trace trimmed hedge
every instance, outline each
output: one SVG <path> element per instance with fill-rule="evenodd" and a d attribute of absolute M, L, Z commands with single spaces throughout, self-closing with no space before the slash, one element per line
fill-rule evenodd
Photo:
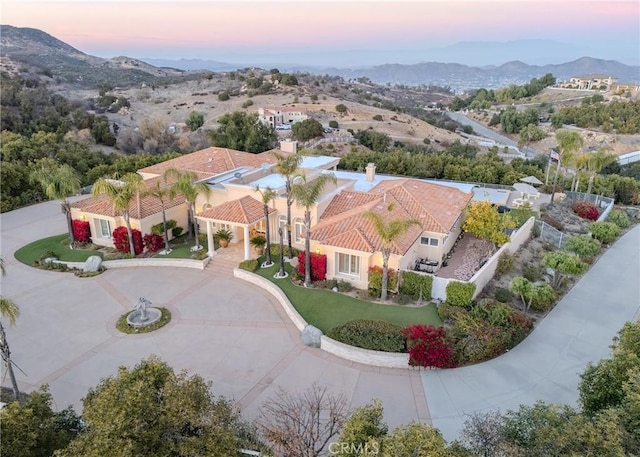
<path fill-rule="evenodd" d="M 327 336 L 340 342 L 353 346 L 365 349 L 389 352 L 406 352 L 406 341 L 402 327 L 388 322 L 377 320 L 352 320 L 342 325 L 335 327 L 328 332 Z"/>
<path fill-rule="evenodd" d="M 589 229 L 595 239 L 599 240 L 603 243 L 608 244 L 614 241 L 620 234 L 620 227 L 612 222 L 594 222 L 589 225 Z"/>
<path fill-rule="evenodd" d="M 412 272 L 406 271 L 401 272 L 401 284 L 399 290 L 401 294 L 410 296 L 415 300 L 419 299 L 422 291 L 422 298 L 429 301 L 432 297 L 432 291 L 433 277 Z"/>
<path fill-rule="evenodd" d="M 247 271 L 254 272 L 258 269 L 259 264 L 258 259 L 248 259 L 250 260 L 245 260 L 239 263 L 238 268 L 242 269 Z"/>
<path fill-rule="evenodd" d="M 447 284 L 446 291 L 446 302 L 455 306 L 467 306 L 471 304 L 476 287 L 475 283 L 464 283 L 456 281 L 452 281 Z"/>

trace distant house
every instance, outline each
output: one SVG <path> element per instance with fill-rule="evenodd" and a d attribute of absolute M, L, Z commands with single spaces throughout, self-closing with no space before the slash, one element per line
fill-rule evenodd
<path fill-rule="evenodd" d="M 560 87 L 573 89 L 586 90 L 609 90 L 612 85 L 617 82 L 617 78 L 604 74 L 589 74 L 585 75 L 574 76 L 570 78 L 568 82 L 566 81 L 560 84 Z"/>
<path fill-rule="evenodd" d="M 612 93 L 628 92 L 632 94 L 632 95 L 638 93 L 640 90 L 640 84 L 638 83 L 629 82 L 625 83 L 619 82 L 611 85 L 609 89 Z"/>
<path fill-rule="evenodd" d="M 288 125 L 308 119 L 308 117 L 300 108 L 294 107 L 280 106 L 282 107 L 275 107 L 259 108 L 258 112 L 260 121 L 274 128 L 281 125 Z"/>

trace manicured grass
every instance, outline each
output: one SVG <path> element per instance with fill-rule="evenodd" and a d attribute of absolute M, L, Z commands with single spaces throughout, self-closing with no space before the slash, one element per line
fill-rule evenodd
<path fill-rule="evenodd" d="M 432 304 L 422 307 L 407 307 L 395 305 L 388 305 L 369 302 L 331 291 L 320 289 L 309 289 L 294 285 L 291 281 L 291 276 L 284 279 L 274 279 L 273 275 L 278 271 L 278 263 L 272 267 L 265 269 L 258 269 L 256 273 L 271 281 L 281 288 L 296 309 L 308 323 L 315 326 L 326 333 L 334 327 L 356 319 L 373 319 L 385 321 L 404 326 L 412 324 L 430 324 L 436 326 L 441 326 L 442 322 L 437 313 L 436 306 Z M 286 269 L 290 274 L 291 266 L 287 264 Z"/>
<path fill-rule="evenodd" d="M 161 312 L 161 316 L 160 320 L 153 324 L 146 327 L 142 327 L 138 328 L 129 326 L 127 322 L 127 316 L 134 311 L 127 312 L 120 317 L 116 323 L 116 328 L 123 333 L 130 334 L 148 333 L 156 330 L 164 326 L 171 321 L 171 312 L 167 309 L 162 307 L 160 308 Z"/>
<path fill-rule="evenodd" d="M 22 247 L 16 251 L 14 255 L 17 260 L 27 265 L 32 266 L 41 259 L 44 254 L 49 251 L 55 253 L 57 258 L 62 261 L 75 262 L 84 262 L 89 256 L 96 255 L 102 257 L 102 253 L 94 250 L 74 249 L 70 249 L 66 243 L 68 240 L 68 234 L 63 234 L 38 240 Z"/>
<path fill-rule="evenodd" d="M 156 254 L 153 256 L 156 258 L 176 258 L 189 259 L 193 258 L 195 253 L 190 250 L 195 244 L 194 239 L 186 239 L 185 236 L 177 239 L 170 242 L 171 247 L 171 251 L 168 255 Z M 208 245 L 206 241 L 201 244 L 205 253 L 208 249 Z M 219 246 L 214 241 L 214 249 L 218 249 Z"/>

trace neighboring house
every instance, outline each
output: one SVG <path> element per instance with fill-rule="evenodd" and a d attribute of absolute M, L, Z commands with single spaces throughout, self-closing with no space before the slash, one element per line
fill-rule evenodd
<path fill-rule="evenodd" d="M 559 87 L 585 90 L 608 90 L 613 84 L 617 82 L 617 78 L 604 74 L 586 74 L 588 75 L 583 75 L 571 77 L 568 82 L 561 83 Z"/>
<path fill-rule="evenodd" d="M 624 82 L 619 82 L 611 85 L 609 88 L 610 91 L 615 94 L 621 93 L 628 92 L 633 95 L 638 93 L 640 90 L 640 83 L 630 82 L 622 83 Z"/>
<path fill-rule="evenodd" d="M 287 125 L 308 119 L 308 117 L 300 108 L 294 107 L 280 106 L 282 107 L 275 107 L 259 108 L 258 112 L 260 121 L 274 128 L 281 125 Z"/>
<path fill-rule="evenodd" d="M 395 204 L 391 217 L 416 218 L 423 227 L 414 226 L 393 245 L 389 267 L 412 270 L 417 259 L 427 259 L 440 263 L 453 246 L 460 234 L 464 210 L 472 198 L 472 193 L 447 185 L 420 180 L 377 175 L 373 164 L 368 165 L 365 173 L 336 171 L 339 158 L 323 156 L 304 156 L 300 169 L 311 180 L 320 173 L 331 171 L 336 175 L 337 183 L 328 183 L 312 209 L 311 247 L 313 251 L 327 254 L 327 277 L 347 280 L 359 288 L 367 288 L 369 266 L 381 265 L 381 241 L 363 212 L 375 211 L 386 215 L 389 204 Z M 154 184 L 168 168 L 194 172 L 211 189 L 210 196 L 199 195 L 196 204 L 196 216 L 202 233 L 206 233 L 210 248 L 209 255 L 213 256 L 213 238 L 216 231 L 226 229 L 233 233 L 232 243 L 243 243 L 245 259 L 251 258 L 250 237 L 265 233 L 266 222 L 260 194 L 255 191 L 256 187 L 274 189 L 277 196 L 269 206 L 271 241 L 279 242 L 278 228 L 286 225 L 285 180 L 273 170 L 276 160 L 271 151 L 255 154 L 223 148 L 212 147 L 138 170 L 146 184 Z M 112 205 L 105 196 L 89 197 L 72 204 L 72 218 L 90 221 L 92 239 L 96 244 L 114 246 L 111 236 L 115 228 L 125 224 L 121 216 L 114 213 Z M 141 197 L 133 201 L 129 210 L 132 227 L 140 230 L 143 235 L 151 232 L 151 227 L 163 221 L 159 201 L 150 197 Z M 304 249 L 304 209 L 294 204 L 292 208 L 292 244 L 299 249 Z M 172 201 L 166 200 L 167 219 L 175 219 L 181 227 L 187 228 L 187 208 L 183 197 L 179 196 Z M 282 142 L 279 154 L 295 153 L 295 142 Z M 286 243 L 286 229 L 283 233 Z"/>
<path fill-rule="evenodd" d="M 400 269 L 413 269 L 417 259 L 431 260 L 439 264 L 452 247 L 460 234 L 464 210 L 472 199 L 472 194 L 453 188 L 414 179 L 390 179 L 380 182 L 366 192 L 346 190 L 334 197 L 311 232 L 311 245 L 313 250 L 327 254 L 327 277 L 347 280 L 358 288 L 367 288 L 369 267 L 382 264 L 381 250 L 383 245 L 371 222 L 363 213 L 370 211 L 392 218 L 413 218 L 419 220 L 422 226 L 414 225 L 392 245 L 389 268 Z M 392 204 L 392 212 L 387 210 Z"/>

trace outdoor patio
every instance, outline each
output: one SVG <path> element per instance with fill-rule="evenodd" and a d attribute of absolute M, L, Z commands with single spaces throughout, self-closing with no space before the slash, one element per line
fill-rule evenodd
<path fill-rule="evenodd" d="M 473 234 L 465 233 L 461 240 L 460 240 L 448 261 L 446 266 L 438 270 L 435 276 L 463 281 L 470 279 L 480 268 L 482 263 L 486 258 L 488 252 L 492 252 L 488 248 L 488 242 L 477 238 Z"/>

